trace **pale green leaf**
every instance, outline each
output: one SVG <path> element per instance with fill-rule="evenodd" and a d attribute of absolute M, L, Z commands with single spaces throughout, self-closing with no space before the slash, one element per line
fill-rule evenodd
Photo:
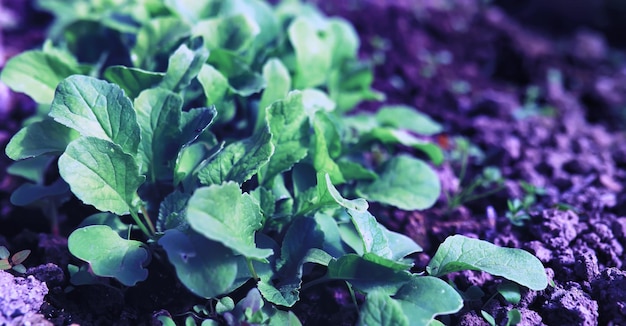
<path fill-rule="evenodd" d="M 258 204 L 247 194 L 242 194 L 238 185 L 234 181 L 219 185 L 214 185 L 197 189 L 188 202 L 187 219 L 193 229 L 207 238 L 221 243 L 239 253 L 249 258 L 264 259 L 272 254 L 272 250 L 256 248 L 254 236 L 256 231 L 261 228 L 262 217 Z"/>
<path fill-rule="evenodd" d="M 453 272 L 464 270 L 475 270 L 482 271 L 514 281 L 533 290 L 544 290 L 547 285 L 547 277 L 542 263 L 534 256 L 526 251 L 519 249 L 499 247 L 486 241 L 470 238 L 460 235 L 455 235 L 448 238 L 442 243 L 430 262 L 426 269 L 428 273 L 434 276 L 441 276 Z"/>
<path fill-rule="evenodd" d="M 132 208 L 132 204 L 137 196 L 136 192 L 145 179 L 144 176 L 139 175 L 137 163 L 133 157 L 123 152 L 120 147 L 107 141 L 92 137 L 81 137 L 69 144 L 65 152 L 59 159 L 59 171 L 64 180 L 69 184 L 73 193 L 86 204 L 92 205 L 101 211 L 109 211 L 119 215 L 128 214 Z"/>
<path fill-rule="evenodd" d="M 131 51 L 131 57 L 133 62 L 136 67 L 152 71 L 161 71 L 161 60 L 167 61 L 169 56 L 182 41 L 182 40 L 190 35 L 190 27 L 176 17 L 167 16 L 161 17 L 154 17 L 142 25 L 137 35 L 135 44 Z"/>
<path fill-rule="evenodd" d="M 54 97 L 55 89 L 59 83 L 65 78 L 82 72 L 76 60 L 70 57 L 73 60 L 64 60 L 62 57 L 41 51 L 35 50 L 33 51 L 27 51 L 16 56 L 7 61 L 0 75 L 0 80 L 7 85 L 14 91 L 24 93 L 40 104 L 50 104 Z"/>
<path fill-rule="evenodd" d="M 328 74 L 332 66 L 332 60 L 333 60 L 327 33 L 317 27 L 309 20 L 302 17 L 297 17 L 291 24 L 288 29 L 289 40 L 294 48 L 296 56 L 296 73 L 294 83 L 295 89 L 301 89 L 318 86 L 326 82 Z"/>
<path fill-rule="evenodd" d="M 215 107 L 217 111 L 217 117 L 218 121 L 224 123 L 230 121 L 234 116 L 236 112 L 234 98 L 227 78 L 219 71 L 209 64 L 204 64 L 201 69 L 197 77 L 199 82 L 202 86 L 206 100 L 206 105 Z"/>
<path fill-rule="evenodd" d="M 114 277 L 123 284 L 127 286 L 134 286 L 137 282 L 145 280 L 148 275 L 148 271 L 144 266 L 149 260 L 150 256 L 148 251 L 144 247 L 143 243 L 139 241 L 123 239 L 114 231 L 108 226 L 102 225 L 94 225 L 77 229 L 68 237 L 68 247 L 71 253 L 78 258 L 89 263 L 93 272 L 98 276 L 109 277 Z"/>
<path fill-rule="evenodd" d="M 258 115 L 255 128 L 256 131 L 265 124 L 265 120 L 266 108 L 274 102 L 285 98 L 291 88 L 291 77 L 288 70 L 278 58 L 270 58 L 265 64 L 262 70 L 262 74 L 267 84 L 267 86 L 263 92 L 259 105 Z"/>
<path fill-rule="evenodd" d="M 123 90 L 116 85 L 89 76 L 74 75 L 62 81 L 59 85 L 51 106 L 50 116 L 60 123 L 77 131 L 83 136 L 95 137 L 112 142 L 120 146 L 125 152 L 133 155 L 137 153 L 139 143 L 140 133 L 135 111 L 129 98 L 125 96 Z"/>
<path fill-rule="evenodd" d="M 200 21 L 195 24 L 192 30 L 193 36 L 202 36 L 206 48 L 210 50 L 218 49 L 227 50 L 235 53 L 248 49 L 256 36 L 260 33 L 260 28 L 255 21 L 246 15 L 238 14 L 228 16 L 220 16 Z"/>
<path fill-rule="evenodd" d="M 433 135 L 439 133 L 443 130 L 442 126 L 428 116 L 411 107 L 402 105 L 389 105 L 387 106 L 383 106 L 376 114 L 376 118 L 382 126 L 387 126 L 411 131 L 420 135 Z"/>
<path fill-rule="evenodd" d="M 263 181 L 270 180 L 276 175 L 291 168 L 296 163 L 304 158 L 308 152 L 310 129 L 308 118 L 304 110 L 302 103 L 302 95 L 298 92 L 294 92 L 289 94 L 285 100 L 274 102 L 267 110 L 267 119 L 272 136 L 272 140 L 275 150 L 267 165 L 265 166 L 263 176 Z"/>
<path fill-rule="evenodd" d="M 209 51 L 203 48 L 201 44 L 196 44 L 191 48 L 185 44 L 181 44 L 175 52 L 169 58 L 167 70 L 165 76 L 160 84 L 161 87 L 177 92 L 185 89 L 198 74 L 209 57 Z"/>
<path fill-rule="evenodd" d="M 371 183 L 359 183 L 356 190 L 358 195 L 364 197 L 365 199 L 382 203 L 392 205 L 404 210 L 416 210 L 425 209 L 431 207 L 440 195 L 441 187 L 439 179 L 435 172 L 428 165 L 422 161 L 405 155 L 400 155 L 392 158 L 384 164 L 379 178 Z"/>

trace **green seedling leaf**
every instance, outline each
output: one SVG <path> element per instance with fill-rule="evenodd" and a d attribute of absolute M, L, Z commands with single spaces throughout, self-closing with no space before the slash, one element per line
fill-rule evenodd
<path fill-rule="evenodd" d="M 260 249 L 256 247 L 254 239 L 255 231 L 261 228 L 262 217 L 258 204 L 247 194 L 242 194 L 238 185 L 232 181 L 219 185 L 214 185 L 197 189 L 189 200 L 187 211 L 187 220 L 193 229 L 207 238 L 221 243 L 246 257 L 263 260 L 272 254 L 272 249 Z"/>
<path fill-rule="evenodd" d="M 199 44 L 199 47 L 189 48 L 186 44 L 182 44 L 170 57 L 166 74 L 159 86 L 177 92 L 189 86 L 191 80 L 197 76 L 209 56 L 209 52 Z"/>
<path fill-rule="evenodd" d="M 508 318 L 507 322 L 507 326 L 512 325 L 519 325 L 517 324 L 521 323 L 522 317 L 521 312 L 517 309 L 512 309 L 507 312 L 507 318 Z"/>
<path fill-rule="evenodd" d="M 419 210 L 428 208 L 432 206 L 440 195 L 441 187 L 439 179 L 436 174 L 427 164 L 420 160 L 404 155 L 400 155 L 392 158 L 383 165 L 380 178 L 370 183 L 359 183 L 356 190 L 358 195 L 364 197 L 365 199 L 382 203 L 392 205 L 404 210 Z"/>
<path fill-rule="evenodd" d="M 10 256 L 10 252 L 8 250 L 5 246 L 0 246 L 0 259 L 6 259 Z"/>
<path fill-rule="evenodd" d="M 4 67 L 0 76 L 0 80 L 7 85 L 13 90 L 17 92 L 25 93 L 38 103 L 47 105 L 51 103 L 55 94 L 55 89 L 59 83 L 65 78 L 75 74 L 81 73 L 81 69 L 75 59 L 70 56 L 61 56 L 41 51 L 27 51 L 10 59 Z"/>
<path fill-rule="evenodd" d="M 328 266 L 328 271 L 327 276 L 331 279 L 337 279 L 349 281 L 355 287 L 365 292 L 369 292 L 374 290 L 379 289 L 390 295 L 396 293 L 402 285 L 409 281 L 412 277 L 408 271 L 404 270 L 396 270 L 368 260 L 355 254 L 347 254 L 335 260 L 331 260 Z"/>
<path fill-rule="evenodd" d="M 208 50 L 214 50 L 219 49 L 237 53 L 248 49 L 256 37 L 260 32 L 260 28 L 255 21 L 246 15 L 238 14 L 228 16 L 219 16 L 214 18 L 198 21 L 193 27 L 192 32 L 194 36 L 201 36 L 204 40 L 205 45 Z"/>
<path fill-rule="evenodd" d="M 480 311 L 482 316 L 487 322 L 490 326 L 495 326 L 497 325 L 494 317 L 487 312 L 483 310 Z"/>
<path fill-rule="evenodd" d="M 259 131 L 249 138 L 229 144 L 224 150 L 217 154 L 215 158 L 199 171 L 198 176 L 202 184 L 208 185 L 213 184 L 220 184 L 225 181 L 234 181 L 241 184 L 248 180 L 259 171 L 259 169 L 269 161 L 274 152 L 274 146 L 271 141 L 272 136 L 267 127 Z"/>
<path fill-rule="evenodd" d="M 6 169 L 7 173 L 15 176 L 19 176 L 37 184 L 43 184 L 45 181 L 45 175 L 49 167 L 57 158 L 55 155 L 47 154 L 25 159 L 13 163 Z"/>
<path fill-rule="evenodd" d="M 136 67 L 151 71 L 160 71 L 160 61 L 166 61 L 170 54 L 182 41 L 182 40 L 190 35 L 190 27 L 176 17 L 166 16 L 152 18 L 142 25 L 136 37 L 136 41 L 131 53 L 131 57 Z"/>
<path fill-rule="evenodd" d="M 210 160 L 223 149 L 223 143 L 213 146 L 204 142 L 199 142 L 183 148 L 179 153 L 174 171 L 174 185 L 177 186 L 181 184 L 185 191 L 192 192 L 196 185 L 196 171 L 201 168 L 203 164 Z"/>
<path fill-rule="evenodd" d="M 328 254 L 333 258 L 337 258 L 349 252 L 343 245 L 340 230 L 335 219 L 330 215 L 321 213 L 317 213 L 314 217 L 316 222 L 324 234 L 324 238 L 323 251 Z M 324 265 L 328 266 L 328 263 Z"/>
<path fill-rule="evenodd" d="M 405 130 L 393 129 L 385 127 L 378 127 L 373 129 L 368 133 L 363 136 L 363 139 L 374 139 L 386 144 L 400 144 L 417 149 L 427 154 L 434 164 L 438 165 L 442 163 L 444 158 L 443 152 L 439 146 L 429 141 L 422 140 L 414 136 Z"/>
<path fill-rule="evenodd" d="M 22 274 L 26 273 L 27 270 L 25 266 L 21 264 L 16 264 L 18 265 L 13 265 L 12 268 L 15 271 Z"/>
<path fill-rule="evenodd" d="M 360 44 L 358 35 L 353 26 L 346 20 L 339 18 L 330 18 L 328 21 L 328 35 L 331 46 L 333 67 L 337 67 L 344 63 L 347 60 L 354 59 L 356 58 L 358 49 Z"/>
<path fill-rule="evenodd" d="M 160 238 L 158 242 L 166 251 L 170 262 L 174 265 L 179 280 L 193 293 L 204 298 L 214 298 L 226 292 L 236 279 L 239 258 L 229 249 L 217 242 L 210 240 L 199 234 L 194 233 L 186 234 L 178 230 L 172 229 L 165 232 L 164 236 Z"/>
<path fill-rule="evenodd" d="M 141 92 L 158 84 L 163 80 L 165 73 L 149 71 L 137 68 L 136 68 L 117 65 L 108 67 L 103 73 L 103 77 L 110 82 L 119 85 L 125 92 L 128 97 L 132 99 L 136 98 Z"/>
<path fill-rule="evenodd" d="M 27 259 L 31 252 L 31 250 L 23 250 L 14 254 L 11 258 L 11 262 L 13 265 L 17 265 L 21 264 Z"/>
<path fill-rule="evenodd" d="M 483 240 L 473 239 L 460 235 L 455 235 L 448 238 L 442 243 L 426 268 L 427 272 L 434 276 L 441 276 L 453 272 L 464 270 L 475 270 L 482 271 L 514 281 L 533 290 L 544 290 L 547 285 L 547 277 L 543 266 L 539 260 L 531 254 L 521 249 L 499 247 Z"/>
<path fill-rule="evenodd" d="M 206 100 L 206 104 L 214 106 L 218 111 L 218 121 L 224 123 L 229 121 L 234 117 L 236 109 L 233 95 L 227 78 L 219 71 L 209 64 L 204 64 L 201 69 L 197 77 L 199 82 L 202 86 Z"/>
<path fill-rule="evenodd" d="M 151 175 L 152 181 L 171 178 L 177 155 L 180 148 L 180 143 L 181 131 L 179 128 L 181 118 L 182 98 L 176 94 L 166 89 L 158 88 L 154 88 L 143 91 L 135 100 L 135 109 L 137 113 L 137 118 L 141 131 L 141 141 L 139 151 L 140 155 L 143 160 L 142 169 L 146 171 Z"/>
<path fill-rule="evenodd" d="M 331 112 L 335 110 L 336 106 L 335 102 L 323 91 L 317 89 L 309 88 L 301 91 L 305 110 L 312 120 L 315 116 L 316 112 L 320 111 L 323 112 Z"/>
<path fill-rule="evenodd" d="M 196 23 L 201 19 L 207 17 L 211 17 L 217 14 L 222 6 L 223 1 L 213 0 L 164 0 L 165 5 L 171 10 L 171 12 L 177 15 L 190 25 Z"/>
<path fill-rule="evenodd" d="M 219 298 L 216 304 L 216 311 L 218 314 L 222 314 L 233 310 L 235 306 L 235 304 L 232 298 L 227 296 L 220 299 Z"/>
<path fill-rule="evenodd" d="M 417 134 L 429 136 L 442 132 L 443 130 L 442 126 L 428 116 L 411 107 L 402 105 L 388 105 L 380 108 L 376 115 L 377 121 L 384 127 L 392 127 L 411 131 Z"/>
<path fill-rule="evenodd" d="M 290 307 L 294 305 L 299 299 L 299 291 L 302 280 L 302 267 L 307 258 L 315 260 L 317 256 L 314 252 L 309 256 L 311 249 L 322 248 L 325 236 L 313 218 L 299 217 L 293 221 L 283 240 L 280 259 L 276 260 L 276 268 L 278 272 L 277 279 L 270 280 L 262 278 L 258 288 L 268 301 L 280 305 Z"/>
<path fill-rule="evenodd" d="M 263 92 L 259 105 L 259 111 L 256 123 L 255 130 L 257 130 L 265 124 L 265 118 L 266 108 L 274 102 L 287 97 L 287 95 L 291 88 L 291 77 L 288 70 L 278 58 L 270 58 L 265 64 L 262 70 L 262 74 L 267 84 L 267 86 Z"/>
<path fill-rule="evenodd" d="M 262 75 L 252 70 L 248 64 L 243 59 L 236 55 L 228 52 L 216 50 L 212 52 L 208 62 L 219 70 L 228 80 L 232 92 L 243 97 L 247 97 L 251 95 L 259 92 L 266 86 L 266 82 Z"/>
<path fill-rule="evenodd" d="M 66 182 L 59 178 L 58 180 L 48 186 L 29 183 L 24 183 L 11 194 L 10 200 L 13 205 L 20 206 L 34 205 L 38 203 L 42 205 L 42 201 L 47 199 L 54 200 L 56 197 L 60 202 L 64 199 L 69 199 L 69 192 L 70 188 Z"/>
<path fill-rule="evenodd" d="M 181 231 L 186 231 L 188 228 L 188 224 L 186 218 L 186 208 L 190 196 L 177 191 L 175 191 L 169 195 L 161 202 L 157 221 L 156 225 L 157 231 L 162 232 L 172 229 L 177 229 Z"/>
<path fill-rule="evenodd" d="M 353 110 L 356 105 L 365 100 L 376 101 L 381 101 L 385 99 L 385 95 L 370 88 L 374 78 L 371 65 L 357 61 L 353 59 L 345 62 L 337 69 L 332 70 L 329 75 L 328 82 L 328 89 L 330 96 L 336 104 L 338 110 L 341 114 Z"/>
<path fill-rule="evenodd" d="M 78 228 L 84 227 L 92 225 L 104 225 L 108 226 L 113 230 L 118 233 L 121 238 L 125 238 L 128 236 L 131 225 L 124 223 L 120 220 L 120 216 L 112 213 L 106 212 L 99 213 L 93 214 L 86 218 L 79 224 Z"/>
<path fill-rule="evenodd" d="M 348 180 L 368 180 L 370 181 L 375 180 L 379 177 L 375 172 L 371 171 L 360 164 L 355 162 L 343 159 L 336 162 L 340 170 L 342 175 Z"/>
<path fill-rule="evenodd" d="M 338 184 L 344 183 L 346 181 L 341 172 L 340 168 L 334 160 L 333 157 L 337 157 L 340 153 L 341 149 L 341 145 L 339 142 L 340 137 L 336 128 L 328 116 L 318 111 L 313 122 L 313 128 L 314 132 L 311 152 L 313 159 L 313 164 L 316 170 L 321 172 L 325 172 L 329 174 L 333 183 Z"/>
<path fill-rule="evenodd" d="M 181 131 L 181 147 L 189 146 L 192 143 L 210 126 L 217 114 L 215 107 L 206 107 L 194 108 L 188 111 L 182 112 L 180 127 Z"/>
<path fill-rule="evenodd" d="M 367 211 L 360 211 L 351 209 L 347 209 L 348 213 L 351 217 L 357 231 L 360 235 L 362 239 L 364 253 L 372 253 L 384 258 L 391 258 L 393 254 L 386 236 L 386 233 L 376 220 L 374 216 Z"/>
<path fill-rule="evenodd" d="M 296 57 L 296 74 L 293 86 L 297 89 L 301 89 L 318 86 L 326 82 L 328 73 L 331 69 L 333 57 L 332 56 L 331 44 L 327 38 L 328 33 L 314 25 L 310 20 L 302 17 L 297 17 L 291 24 L 288 29 L 289 40 L 294 49 Z"/>
<path fill-rule="evenodd" d="M 497 286 L 497 291 L 504 297 L 506 301 L 513 304 L 517 304 L 520 302 L 521 298 L 520 290 L 518 285 L 514 283 L 510 282 L 506 282 L 501 284 Z"/>
<path fill-rule="evenodd" d="M 135 111 L 130 100 L 124 94 L 123 90 L 116 85 L 90 77 L 78 75 L 74 75 L 62 81 L 57 88 L 49 115 L 58 122 L 77 131 L 83 136 L 96 137 L 119 145 L 123 151 L 132 155 L 136 154 L 139 145 L 140 131 Z"/>
<path fill-rule="evenodd" d="M 0 270 L 7 270 L 12 268 L 12 266 L 8 259 L 6 258 L 2 258 L 4 259 L 0 259 Z"/>
<path fill-rule="evenodd" d="M 402 286 L 393 297 L 395 299 L 399 301 L 405 314 L 413 325 L 427 325 L 438 315 L 450 314 L 458 312 L 463 306 L 463 301 L 461 297 L 455 289 L 441 279 L 435 277 L 414 275 L 411 280 Z"/>
<path fill-rule="evenodd" d="M 89 263 L 94 273 L 99 276 L 108 277 L 114 277 L 123 284 L 127 286 L 133 286 L 138 282 L 145 280 L 148 275 L 148 270 L 144 267 L 150 259 L 150 254 L 144 247 L 143 243 L 139 241 L 122 239 L 117 233 L 108 226 L 102 225 L 94 225 L 77 229 L 68 237 L 68 247 L 71 253 L 78 258 Z"/>
<path fill-rule="evenodd" d="M 359 319 L 359 325 L 366 326 L 376 325 L 385 326 L 409 326 L 410 324 L 408 318 L 404 313 L 400 304 L 397 300 L 392 299 L 389 295 L 379 290 L 375 290 L 368 293 L 365 302 L 360 310 Z"/>
<path fill-rule="evenodd" d="M 306 156 L 308 152 L 310 128 L 307 117 L 302 104 L 302 95 L 298 92 L 294 92 L 289 94 L 284 101 L 275 101 L 267 110 L 267 119 L 275 150 L 268 163 L 264 168 L 263 177 L 264 181 L 272 179 L 276 175 L 290 169 L 293 165 L 301 160 Z"/>
<path fill-rule="evenodd" d="M 141 184 L 145 181 L 145 177 L 140 175 L 138 165 L 133 157 L 123 152 L 119 146 L 104 140 L 92 137 L 81 137 L 69 144 L 65 152 L 59 159 L 59 171 L 64 180 L 69 184 L 73 193 L 86 204 L 92 205 L 101 211 L 109 211 L 118 215 L 124 215 L 129 213 L 137 196 L 136 192 Z M 97 171 L 94 167 L 98 167 Z"/>
<path fill-rule="evenodd" d="M 39 156 L 44 154 L 53 153 L 62 153 L 70 142 L 78 137 L 79 133 L 51 119 L 44 119 L 44 120 L 33 123 L 23 128 L 14 136 L 7 145 L 5 151 L 8 157 L 14 160 L 20 160 Z"/>

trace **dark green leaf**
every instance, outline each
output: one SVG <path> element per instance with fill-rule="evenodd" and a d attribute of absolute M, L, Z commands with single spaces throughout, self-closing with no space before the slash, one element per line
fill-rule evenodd
<path fill-rule="evenodd" d="M 414 275 L 411 280 L 401 287 L 393 297 L 401 303 L 404 313 L 413 325 L 427 325 L 438 315 L 451 314 L 459 311 L 463 306 L 463 300 L 456 290 L 445 282 L 440 279 L 435 277 Z"/>
<path fill-rule="evenodd" d="M 361 307 L 359 317 L 359 325 L 364 326 L 372 326 L 376 325 L 385 326 L 409 326 L 409 320 L 405 315 L 399 302 L 393 299 L 383 291 L 375 291 L 377 290 L 367 293 L 366 299 L 364 305 Z"/>
<path fill-rule="evenodd" d="M 10 200 L 13 205 L 20 206 L 24 206 L 36 204 L 43 204 L 41 201 L 46 199 L 55 200 L 50 197 L 55 197 L 62 201 L 69 199 L 69 191 L 70 189 L 68 184 L 60 178 L 56 181 L 49 185 L 26 183 L 23 184 L 15 190 L 11 195 Z"/>
<path fill-rule="evenodd" d="M 115 66 L 110 66 L 104 71 L 103 76 L 105 79 L 120 86 L 125 92 L 128 97 L 132 99 L 136 98 L 142 91 L 150 88 L 155 85 L 159 84 L 163 79 L 166 73 L 154 72 L 136 68 L 117 65 Z"/>
<path fill-rule="evenodd" d="M 156 226 L 158 231 L 163 232 L 170 229 L 177 229 L 181 231 L 186 231 L 188 228 L 188 224 L 186 218 L 186 208 L 190 196 L 177 191 L 175 191 L 169 195 L 161 202 Z"/>
<path fill-rule="evenodd" d="M 239 258 L 229 249 L 217 242 L 207 239 L 198 233 L 186 234 L 178 230 L 166 230 L 164 236 L 159 239 L 158 243 L 166 250 L 169 261 L 174 265 L 179 280 L 193 293 L 204 298 L 214 298 L 225 293 L 234 282 L 237 272 Z"/>
<path fill-rule="evenodd" d="M 182 44 L 170 57 L 166 74 L 159 86 L 177 92 L 185 89 L 198 74 L 209 57 L 209 52 L 200 45 L 196 48 L 189 48 L 186 44 Z"/>
<path fill-rule="evenodd" d="M 0 76 L 0 80 L 7 85 L 14 91 L 25 93 L 38 103 L 47 105 L 52 102 L 57 85 L 65 78 L 81 72 L 78 64 L 74 58 L 70 56 L 60 56 L 42 51 L 26 51 L 10 59 L 3 68 Z"/>
<path fill-rule="evenodd" d="M 195 36 L 201 36 L 204 40 L 206 48 L 210 50 L 221 49 L 230 51 L 235 53 L 249 49 L 250 46 L 256 36 L 260 33 L 260 29 L 254 20 L 246 15 L 239 14 L 228 16 L 221 16 L 199 21 L 194 26 L 192 32 Z"/>

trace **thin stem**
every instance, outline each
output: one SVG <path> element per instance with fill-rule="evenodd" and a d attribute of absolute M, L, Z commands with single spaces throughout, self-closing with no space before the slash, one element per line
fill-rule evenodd
<path fill-rule="evenodd" d="M 140 209 L 144 218 L 144 219 L 147 223 L 147 224 L 153 236 L 156 232 L 156 230 L 154 226 L 144 205 L 140 205 Z"/>
<path fill-rule="evenodd" d="M 246 260 L 247 266 L 253 277 L 256 281 L 259 281 L 260 279 L 254 268 L 253 263 L 252 265 L 252 261 L 250 258 L 246 258 Z"/>
<path fill-rule="evenodd" d="M 313 286 L 329 281 L 333 280 L 332 279 L 326 276 L 323 276 L 323 277 L 313 280 L 305 284 L 301 287 L 302 292 L 303 291 Z"/>
<path fill-rule="evenodd" d="M 131 209 L 130 211 L 130 215 L 141 230 L 148 238 L 151 238 L 152 237 L 152 233 L 147 229 L 145 225 L 140 219 L 138 215 L 135 211 Z"/>

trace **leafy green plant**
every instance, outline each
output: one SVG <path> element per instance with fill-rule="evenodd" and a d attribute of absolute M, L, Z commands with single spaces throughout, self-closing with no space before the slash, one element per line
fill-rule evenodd
<path fill-rule="evenodd" d="M 360 314 L 361 325 L 429 324 L 437 315 L 455 313 L 463 304 L 457 291 L 438 277 L 464 269 L 483 270 L 539 291 L 548 283 L 541 263 L 526 251 L 497 247 L 484 241 L 458 236 L 449 237 L 440 247 L 423 275 L 409 272 L 414 265 L 408 256 L 422 250 L 412 239 L 387 229 L 368 211 L 368 200 L 407 210 L 425 209 L 433 205 L 441 193 L 439 180 L 427 162 L 396 151 L 399 144 L 420 150 L 437 165 L 444 159 L 440 147 L 420 137 L 439 133 L 442 126 L 409 106 L 383 106 L 377 113 L 345 116 L 358 102 L 383 98 L 371 88 L 372 74 L 367 64 L 356 59 L 359 40 L 351 25 L 342 19 L 326 17 L 311 6 L 289 0 L 274 8 L 259 0 L 187 1 L 183 0 L 71 1 L 72 14 L 67 14 L 68 1 L 40 0 L 39 5 L 56 12 L 59 18 L 44 49 L 27 52 L 8 61 L 0 79 L 15 90 L 24 92 L 50 110 L 18 132 L 6 147 L 7 156 L 23 164 L 46 156 L 56 160 L 61 182 L 70 186 L 65 191 L 101 212 L 88 217 L 68 236 L 69 251 L 88 266 L 71 267 L 74 282 L 93 282 L 83 274 L 88 271 L 130 287 L 148 278 L 148 264 L 155 259 L 169 261 L 179 281 L 197 296 L 219 303 L 184 319 L 186 324 L 213 325 L 216 312 L 228 317 L 229 323 L 297 324 L 297 318 L 287 309 L 297 303 L 302 288 L 333 280 L 343 280 L 350 289 L 367 295 Z M 257 284 L 238 304 L 224 299 L 251 279 Z M 303 284 L 307 263 L 325 267 L 326 275 Z M 49 165 L 31 164 L 28 173 L 43 174 Z M 40 78 L 33 78 L 24 67 L 36 67 Z M 165 325 L 173 321 L 167 317 L 160 318 Z"/>
<path fill-rule="evenodd" d="M 458 190 L 453 193 L 446 191 L 444 193 L 446 197 L 448 206 L 448 211 L 452 211 L 464 204 L 468 202 L 487 197 L 498 192 L 504 188 L 504 180 L 499 169 L 495 167 L 487 167 L 478 175 L 469 181 L 467 177 L 468 166 L 472 157 L 481 160 L 483 155 L 479 148 L 472 145 L 467 139 L 457 136 L 454 140 L 454 147 L 449 154 L 450 162 L 459 164 L 459 170 L 458 177 L 459 183 Z"/>
<path fill-rule="evenodd" d="M 23 274 L 26 272 L 26 268 L 22 263 L 27 259 L 31 252 L 30 250 L 22 250 L 16 253 L 11 256 L 10 253 L 6 247 L 0 245 L 0 270 L 7 270 L 11 269 L 19 273 Z"/>
<path fill-rule="evenodd" d="M 508 210 L 505 215 L 513 225 L 520 226 L 524 225 L 524 220 L 530 219 L 529 211 L 536 202 L 538 196 L 545 195 L 546 191 L 542 187 L 537 187 L 521 180 L 520 185 L 524 192 L 524 196 L 520 201 L 519 197 L 512 200 L 507 200 L 507 206 Z"/>

